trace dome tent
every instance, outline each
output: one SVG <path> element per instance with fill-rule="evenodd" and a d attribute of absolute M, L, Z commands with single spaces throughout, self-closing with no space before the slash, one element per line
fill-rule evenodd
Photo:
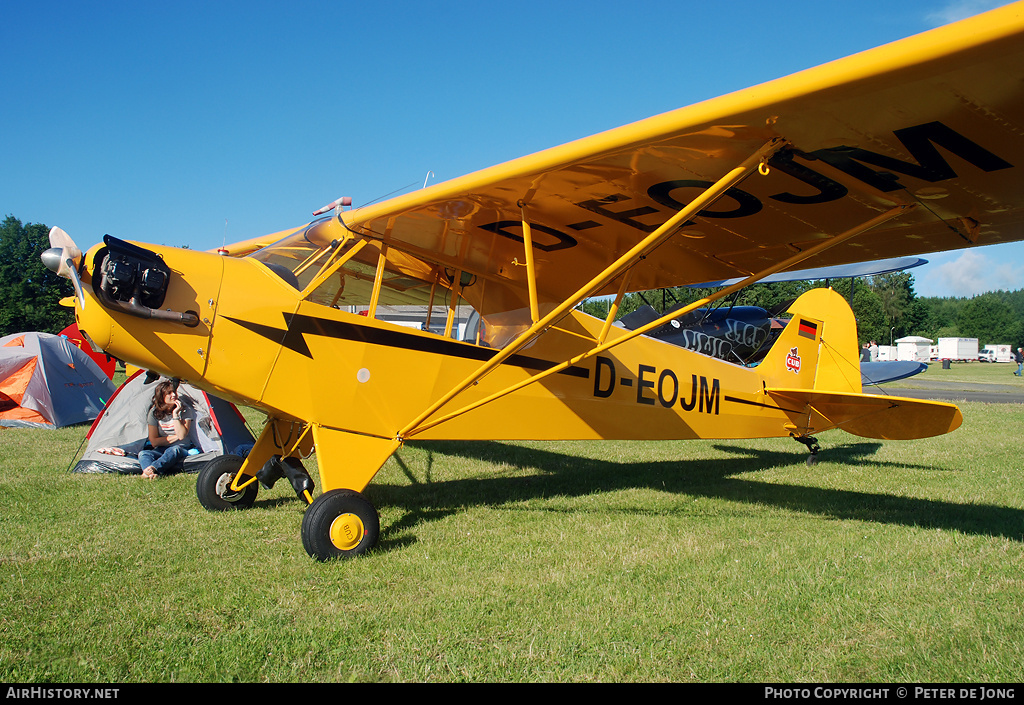
<path fill-rule="evenodd" d="M 87 434 L 88 443 L 82 458 L 73 469 L 75 473 L 104 473 L 141 474 L 141 468 L 136 456 L 148 439 L 147 414 L 151 404 L 156 382 L 146 384 L 146 371 L 138 371 L 120 386 L 97 418 Z M 200 452 L 187 458 L 184 464 L 184 472 L 198 472 L 211 458 L 231 453 L 240 446 L 254 443 L 254 439 L 238 409 L 231 403 L 213 396 L 182 381 L 178 388 L 178 396 L 195 411 L 196 420 L 190 432 L 193 444 Z M 123 457 L 100 451 L 118 447 L 126 453 Z"/>
<path fill-rule="evenodd" d="M 115 386 L 88 354 L 74 345 L 65 337 L 39 332 L 27 332 L 0 337 L 0 426 L 18 427 L 57 428 L 94 420 L 115 391 Z"/>

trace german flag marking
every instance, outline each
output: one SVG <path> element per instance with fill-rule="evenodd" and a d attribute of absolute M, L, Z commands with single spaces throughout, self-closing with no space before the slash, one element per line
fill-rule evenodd
<path fill-rule="evenodd" d="M 799 324 L 798 335 L 812 339 L 816 338 L 817 330 L 817 324 L 811 321 L 801 319 Z"/>

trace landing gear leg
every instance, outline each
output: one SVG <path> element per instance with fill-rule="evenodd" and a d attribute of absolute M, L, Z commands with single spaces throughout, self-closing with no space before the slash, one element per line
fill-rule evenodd
<path fill-rule="evenodd" d="M 809 436 L 793 436 L 794 440 L 798 441 L 806 446 L 809 452 L 806 463 L 809 466 L 816 464 L 817 460 L 817 456 L 821 449 L 819 444 L 816 438 Z"/>

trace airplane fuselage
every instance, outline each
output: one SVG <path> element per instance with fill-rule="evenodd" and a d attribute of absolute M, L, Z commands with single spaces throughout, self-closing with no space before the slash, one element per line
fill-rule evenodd
<path fill-rule="evenodd" d="M 94 343 L 109 354 L 143 368 L 178 377 L 231 401 L 262 409 L 273 417 L 391 439 L 419 412 L 493 356 L 497 351 L 304 300 L 296 289 L 259 262 L 173 248 L 151 247 L 174 272 L 163 308 L 198 313 L 199 324 L 191 328 L 176 322 L 139 318 L 111 309 L 94 297 L 78 309 L 79 325 Z M 792 428 L 788 413 L 764 402 L 764 372 L 715 359 L 643 336 L 415 435 L 425 439 L 647 439 L 787 436 Z M 577 311 L 437 412 L 436 418 L 514 385 L 593 347 L 603 322 Z M 795 355 L 798 360 L 817 356 L 813 337 Z M 796 380 L 799 371 L 791 365 L 787 373 Z M 614 327 L 609 338 L 625 334 Z"/>

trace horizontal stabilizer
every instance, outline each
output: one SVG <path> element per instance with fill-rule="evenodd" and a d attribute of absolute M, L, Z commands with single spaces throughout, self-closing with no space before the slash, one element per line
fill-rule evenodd
<path fill-rule="evenodd" d="M 860 366 L 863 385 L 877 385 L 910 377 L 923 372 L 927 370 L 927 364 L 915 361 L 878 361 L 874 362 L 862 362 Z"/>
<path fill-rule="evenodd" d="M 962 423 L 961 411 L 953 404 L 890 396 L 797 389 L 779 389 L 767 388 L 766 392 L 772 400 L 791 412 L 791 417 L 798 429 L 798 435 L 808 435 L 837 427 L 860 437 L 888 440 L 906 440 L 924 438 L 945 434 L 957 429 Z"/>

